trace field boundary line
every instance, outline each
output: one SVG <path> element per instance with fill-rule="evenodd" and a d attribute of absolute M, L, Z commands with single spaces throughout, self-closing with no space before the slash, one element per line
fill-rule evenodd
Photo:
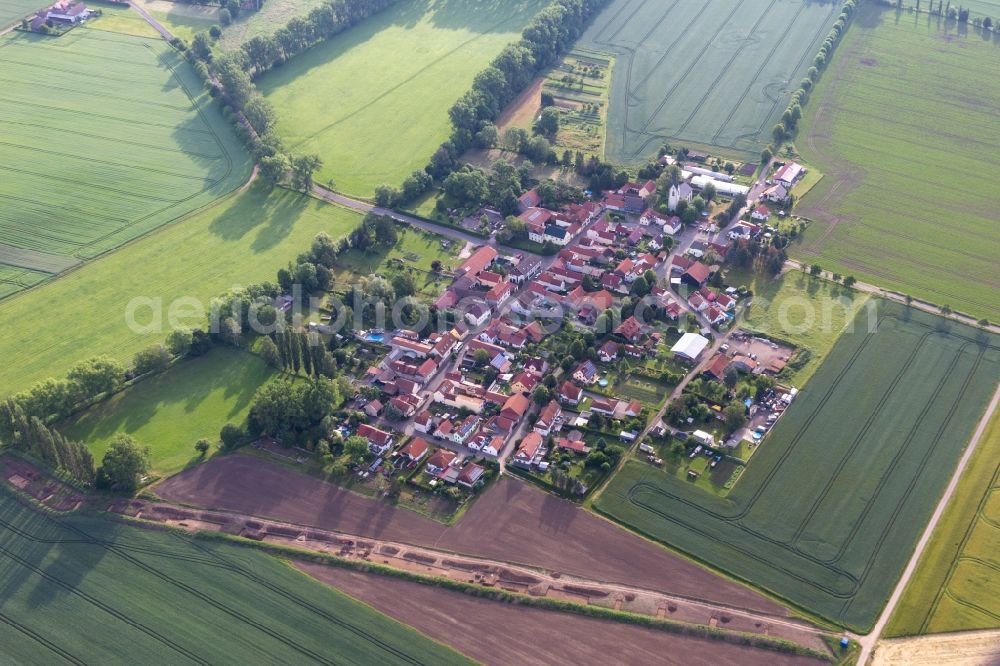
<path fill-rule="evenodd" d="M 973 343 L 966 343 L 956 351 L 947 371 L 940 381 L 907 435 L 906 439 L 879 480 L 871 500 L 867 503 L 858 521 L 848 534 L 837 555 L 832 561 L 837 561 L 841 558 L 880 494 L 896 465 L 905 453 L 916 434 L 929 408 L 937 399 L 963 354 L 965 347 Z M 964 396 L 973 377 L 979 368 L 984 352 L 981 351 L 972 366 L 946 417 L 936 432 L 936 437 L 940 438 L 953 416 L 954 411 Z M 918 478 L 922 475 L 934 447 L 928 447 L 923 456 L 916 475 L 912 478 L 903 497 L 897 503 L 897 510 L 893 515 L 897 514 L 901 506 L 909 495 Z M 881 538 L 875 553 L 880 551 L 883 539 Z M 894 517 L 890 522 L 889 528 L 895 521 Z"/>
<path fill-rule="evenodd" d="M 982 511 L 991 495 L 996 490 L 992 487 L 1000 481 L 1000 462 L 998 464 L 987 491 L 982 496 L 973 519 L 969 523 L 952 559 L 949 568 L 935 597 L 928 609 L 920 628 L 920 633 L 926 633 L 930 622 L 937 609 L 942 596 L 948 593 L 948 587 L 959 562 L 962 558 L 962 554 L 976 527 L 978 522 L 983 519 Z M 995 526 L 1000 529 L 1000 524 Z"/>
<path fill-rule="evenodd" d="M 712 36 L 705 43 L 697 55 L 684 70 L 682 74 L 665 94 L 654 111 L 648 115 L 646 121 L 641 127 L 641 131 L 646 132 L 656 116 L 657 116 L 680 85 L 697 65 L 708 49 L 714 45 L 715 41 L 741 8 L 746 0 L 739 0 L 725 19 L 719 23 L 719 27 Z M 777 0 L 771 0 L 769 7 L 773 7 Z M 632 154 L 633 158 L 637 155 L 637 151 Z"/>
<path fill-rule="evenodd" d="M 182 537 L 180 533 L 171 531 L 173 535 L 179 540 L 212 557 L 226 569 L 274 592 L 300 607 L 324 618 L 328 621 L 341 627 L 411 664 L 420 665 L 421 661 L 384 642 L 374 634 L 369 633 L 345 620 L 322 609 L 257 575 L 217 553 L 206 548 L 202 545 L 197 543 L 195 539 Z"/>
<path fill-rule="evenodd" d="M 901 508 L 905 501 L 909 498 L 923 473 L 933 451 L 933 447 L 927 447 L 918 467 L 918 472 L 911 477 L 905 491 L 896 504 L 896 509 L 891 515 L 888 523 L 880 536 L 873 550 L 873 557 L 868 560 L 862 573 L 862 580 L 866 580 L 872 569 L 877 555 L 881 552 L 889 532 L 893 529 L 899 517 Z M 985 354 L 985 348 L 983 348 L 973 364 L 948 414 L 935 434 L 935 438 L 940 438 L 947 426 L 952 420 L 956 407 L 960 403 L 979 368 L 982 359 Z M 957 352 L 952 367 L 956 364 L 964 350 L 964 346 Z M 845 603 L 844 612 L 852 606 L 854 599 Z M 938 388 L 943 386 L 943 382 Z"/>
<path fill-rule="evenodd" d="M 856 436 L 839 460 L 825 487 L 815 500 L 796 530 L 792 537 L 792 543 L 797 542 L 802 535 L 807 523 L 811 521 L 819 507 L 846 466 L 848 461 L 854 454 L 869 431 L 880 415 L 899 385 L 903 377 L 909 370 L 932 333 L 928 332 L 923 335 L 906 361 L 873 408 Z M 946 373 L 937 384 L 927 403 L 931 403 L 947 380 Z M 956 353 L 951 365 L 956 363 L 960 355 Z M 924 411 L 916 421 L 915 425 L 921 421 Z M 910 438 L 908 436 L 903 445 L 904 449 Z M 910 429 L 912 434 L 916 429 Z"/>
<path fill-rule="evenodd" d="M 871 632 L 860 640 L 862 648 L 858 663 L 864 666 L 867 662 L 877 641 L 911 579 L 936 527 L 956 490 L 960 480 L 988 425 L 1000 402 L 1000 383 L 994 393 L 951 477 L 945 491 L 939 500 L 918 542 L 891 595 Z"/>
<path fill-rule="evenodd" d="M 771 0 L 771 2 L 757 19 L 751 27 L 746 38 L 740 41 L 739 45 L 734 51 L 729 60 L 712 82 L 688 116 L 678 129 L 676 134 L 682 134 L 693 119 L 724 76 L 729 73 L 733 63 L 742 53 L 745 47 L 755 38 L 759 39 L 756 34 L 760 26 L 779 0 Z M 788 24 L 781 40 L 776 40 L 772 52 L 778 47 L 791 27 L 805 9 L 806 3 L 801 3 L 795 15 Z M 761 69 L 769 62 L 764 59 Z M 738 98 L 740 104 L 746 93 Z"/>

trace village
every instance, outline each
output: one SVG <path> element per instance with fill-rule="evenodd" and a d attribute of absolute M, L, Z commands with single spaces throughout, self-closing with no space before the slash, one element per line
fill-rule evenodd
<path fill-rule="evenodd" d="M 796 349 L 741 330 L 734 322 L 751 297 L 744 287 L 723 284 L 719 271 L 731 249 L 747 239 L 766 241 L 776 229 L 768 224 L 804 170 L 791 162 L 750 187 L 734 184 L 727 174 L 685 165 L 664 196 L 653 181 L 628 183 L 593 200 L 553 209 L 543 208 L 536 188 L 519 196 L 518 214 L 532 242 L 558 246 L 553 256 L 508 250 L 491 239 L 466 257 L 432 307 L 453 314 L 451 329 L 423 337 L 411 329 L 356 331 L 358 341 L 377 350 L 378 362 L 368 368 L 356 405 L 368 420 L 355 430 L 368 444 L 371 461 L 356 468 L 361 479 L 403 475 L 409 486 L 464 502 L 499 473 L 513 473 L 570 499 L 580 499 L 605 478 L 625 455 L 637 455 L 651 465 L 666 466 L 698 486 L 722 495 L 732 489 L 759 444 L 798 392 L 775 381 Z M 717 194 L 747 202 L 721 229 L 707 214 L 686 225 L 678 215 L 710 184 Z M 498 212 L 493 230 L 494 236 L 504 225 Z"/>

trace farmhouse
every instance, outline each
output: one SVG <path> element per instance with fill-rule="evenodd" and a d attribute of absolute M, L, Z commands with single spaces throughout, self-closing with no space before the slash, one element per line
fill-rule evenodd
<path fill-rule="evenodd" d="M 690 361 L 696 361 L 709 343 L 708 339 L 698 334 L 692 333 L 685 333 L 671 349 L 672 353 L 681 358 Z"/>
<path fill-rule="evenodd" d="M 788 189 L 782 184 L 778 183 L 766 189 L 762 194 L 763 198 L 768 201 L 775 203 L 783 203 L 788 199 L 789 195 Z"/>
<path fill-rule="evenodd" d="M 788 162 L 775 171 L 773 178 L 774 182 L 790 189 L 794 183 L 805 173 L 805 168 L 801 165 L 795 162 Z"/>

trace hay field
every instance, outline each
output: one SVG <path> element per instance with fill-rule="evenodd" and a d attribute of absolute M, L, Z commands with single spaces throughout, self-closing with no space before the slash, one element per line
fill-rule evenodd
<path fill-rule="evenodd" d="M 122 663 L 169 664 L 216 663 L 469 664 L 466 658 L 343 594 L 317 584 L 279 560 L 256 551 L 167 532 L 140 529 L 95 516 L 55 516 L 32 511 L 4 490 L 0 492 L 0 584 L 4 592 L 0 623 L 0 641 L 6 661 L 13 663 Z"/>
<path fill-rule="evenodd" d="M 1000 628 L 1000 462 L 1000 414 L 993 418 L 919 564 L 885 632 L 886 637 L 994 628 Z"/>
<path fill-rule="evenodd" d="M 6 327 L 0 339 L 0 351 L 7 362 L 0 367 L 0 395 L 15 393 L 44 378 L 62 376 L 75 362 L 99 354 L 109 354 L 126 362 L 140 349 L 165 339 L 170 305 L 185 296 L 207 309 L 211 299 L 234 286 L 275 279 L 276 271 L 307 249 L 315 235 L 322 230 L 339 239 L 361 222 L 359 214 L 280 188 L 270 191 L 256 187 L 227 199 L 212 208 L 86 265 L 53 282 L 0 302 L 0 321 L 16 321 L 19 325 Z M 142 324 L 153 323 L 153 308 L 162 315 L 164 332 L 133 332 L 125 321 L 126 307 L 133 298 L 151 299 L 151 307 L 138 308 L 135 321 Z M 183 326 L 203 325 L 204 317 L 179 317 Z"/>
<path fill-rule="evenodd" d="M 106 401 L 101 402 L 58 428 L 66 437 L 84 442 L 97 460 L 101 459 L 113 438 L 119 434 L 128 434 L 151 449 L 151 471 L 160 476 L 172 474 L 202 459 L 194 450 L 194 443 L 203 437 L 217 443 L 220 429 L 227 422 L 240 423 L 244 420 L 254 394 L 274 373 L 258 356 L 222 347 L 214 349 L 204 356 L 182 361 L 161 374 L 144 380 Z"/>
<path fill-rule="evenodd" d="M 97 30 L 77 29 L 57 38 L 15 33 L 0 38 L 0 78 L 5 92 L 0 99 L 0 151 L 5 155 L 0 165 L 0 263 L 10 267 L 54 274 L 104 253 L 211 202 L 240 185 L 248 177 L 251 162 L 187 63 L 163 42 Z"/>
<path fill-rule="evenodd" d="M 789 251 L 794 257 L 893 290 L 994 321 L 1000 318 L 1000 272 L 996 250 L 1000 245 L 1000 227 L 996 223 L 1000 199 L 990 156 L 1000 151 L 1000 134 L 996 130 L 996 102 L 1000 97 L 1000 80 L 982 73 L 1000 68 L 1000 37 L 982 38 L 970 25 L 967 32 L 934 17 L 883 10 L 871 3 L 863 5 L 810 102 L 796 145 L 806 160 L 826 175 L 798 204 L 797 213 L 813 219 L 801 242 Z"/>
<path fill-rule="evenodd" d="M 314 47 L 261 77 L 257 86 L 277 110 L 278 132 L 294 153 L 312 152 L 320 155 L 325 163 L 315 180 L 324 183 L 332 179 L 336 189 L 355 196 L 372 196 L 376 186 L 382 183 L 397 185 L 414 170 L 423 168 L 435 150 L 450 134 L 449 108 L 469 87 L 474 77 L 507 44 L 518 38 L 524 26 L 544 4 L 544 0 L 413 0 L 401 2 L 336 37 Z"/>
<path fill-rule="evenodd" d="M 771 141 L 771 131 L 841 9 L 837 2 L 813 3 L 791 0 L 740 0 L 733 2 L 705 0 L 614 0 L 595 20 L 576 44 L 579 48 L 612 53 L 617 57 L 612 79 L 605 155 L 608 160 L 635 164 L 655 155 L 664 142 L 742 158 L 756 158 L 761 148 Z"/>
<path fill-rule="evenodd" d="M 881 302 L 879 330 L 871 334 L 863 324 L 842 336 L 819 370 L 764 441 L 735 489 L 723 500 L 644 463 L 629 461 L 596 502 L 597 509 L 625 524 L 843 626 L 863 631 L 872 625 L 887 598 L 994 389 L 1000 368 L 1000 340 L 995 335 L 988 340 L 972 329 L 952 324 L 948 333 L 940 332 L 944 319 Z"/>

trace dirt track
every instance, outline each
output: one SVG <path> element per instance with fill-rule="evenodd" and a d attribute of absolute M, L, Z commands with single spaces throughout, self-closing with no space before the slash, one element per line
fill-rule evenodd
<path fill-rule="evenodd" d="M 981 666 L 1000 664 L 1000 630 L 963 632 L 902 639 L 896 639 L 879 642 L 873 657 L 872 666 Z"/>
<path fill-rule="evenodd" d="M 636 585 L 653 590 L 777 614 L 786 609 L 743 586 L 724 579 L 569 503 L 513 479 L 502 479 L 477 500 L 455 526 L 445 526 L 402 509 L 365 498 L 267 461 L 242 455 L 220 457 L 176 475 L 156 487 L 155 492 L 168 501 L 257 515 L 287 522 L 420 545 L 547 569 L 602 581 Z"/>
<path fill-rule="evenodd" d="M 809 659 L 762 650 L 538 609 L 506 605 L 420 584 L 312 564 L 296 563 L 297 568 L 350 595 L 485 664 L 561 665 L 572 666 L 601 663 L 706 665 L 710 664 L 773 665 L 821 663 Z"/>

